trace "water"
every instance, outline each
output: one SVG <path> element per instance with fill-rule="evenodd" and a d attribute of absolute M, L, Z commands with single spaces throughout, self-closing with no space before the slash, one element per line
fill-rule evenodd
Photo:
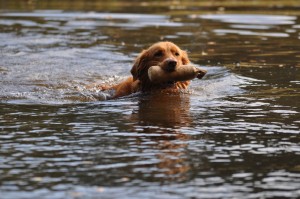
<path fill-rule="evenodd" d="M 120 1 L 99 2 L 78 0 L 73 2 L 63 1 L 17 1 L 1 2 L 0 21 L 0 161 L 0 186 L 1 198 L 195 198 L 300 198 L 299 96 L 300 66 L 299 47 L 300 9 L 298 1 L 272 1 L 267 3 L 259 1 L 243 2 L 230 1 L 220 2 L 203 1 L 161 2 L 146 1 L 139 3 Z M 102 101 L 98 93 L 84 89 L 85 85 L 97 82 L 117 82 L 128 75 L 134 59 L 142 49 L 160 40 L 172 41 L 189 52 L 189 56 L 194 64 L 209 71 L 203 80 L 193 80 L 189 93 L 178 95 L 134 95 L 114 100 Z"/>

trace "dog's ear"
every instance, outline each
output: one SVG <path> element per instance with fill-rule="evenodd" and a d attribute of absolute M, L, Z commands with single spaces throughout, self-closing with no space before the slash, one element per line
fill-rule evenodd
<path fill-rule="evenodd" d="M 145 59 L 147 55 L 147 51 L 145 50 L 144 49 L 136 59 L 131 70 L 131 75 L 132 73 L 133 79 L 134 81 L 140 78 L 143 68 L 143 64 L 144 60 Z"/>
<path fill-rule="evenodd" d="M 189 59 L 186 51 L 182 50 L 182 64 L 185 65 L 189 64 L 190 62 L 190 60 Z"/>

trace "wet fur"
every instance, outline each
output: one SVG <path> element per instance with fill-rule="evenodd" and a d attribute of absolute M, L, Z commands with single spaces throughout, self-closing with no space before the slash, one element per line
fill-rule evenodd
<path fill-rule="evenodd" d="M 111 89 L 115 90 L 115 94 L 111 98 L 116 98 L 132 94 L 133 93 L 141 91 L 143 92 L 152 91 L 162 90 L 168 92 L 177 92 L 183 89 L 187 89 L 191 81 L 175 82 L 171 82 L 168 84 L 156 84 L 150 81 L 148 75 L 148 71 L 149 67 L 156 65 L 161 67 L 167 71 L 172 71 L 172 67 L 170 70 L 169 64 L 170 60 L 177 63 L 175 67 L 182 65 L 186 65 L 190 63 L 186 52 L 180 49 L 178 46 L 171 42 L 159 42 L 154 44 L 147 49 L 142 51 L 135 61 L 131 71 L 132 76 L 128 78 L 124 81 L 116 85 L 112 86 L 108 86 L 102 85 L 98 87 L 102 90 L 106 90 Z"/>

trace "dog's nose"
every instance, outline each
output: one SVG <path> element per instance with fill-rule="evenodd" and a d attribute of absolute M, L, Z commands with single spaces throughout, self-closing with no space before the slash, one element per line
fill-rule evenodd
<path fill-rule="evenodd" d="M 166 62 L 167 68 L 165 68 L 169 71 L 174 71 L 176 67 L 177 63 L 177 61 L 172 59 L 167 59 Z"/>

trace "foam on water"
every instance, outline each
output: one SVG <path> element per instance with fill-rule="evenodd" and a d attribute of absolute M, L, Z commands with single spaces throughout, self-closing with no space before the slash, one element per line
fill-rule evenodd
<path fill-rule="evenodd" d="M 102 75 L 103 68 L 98 70 L 94 68 L 87 67 L 83 70 L 76 69 L 75 71 L 69 71 L 64 66 L 52 69 L 51 67 L 44 65 L 40 69 L 36 70 L 38 66 L 34 64 L 32 66 L 28 66 L 26 70 L 17 71 L 13 74 L 8 74 L 12 71 L 7 71 L 7 77 L 3 82 L 0 92 L 0 99 L 8 102 L 12 100 L 15 104 L 18 98 L 23 104 L 27 101 L 31 103 L 73 103 L 93 101 L 104 100 L 108 98 L 112 95 L 112 93 L 102 92 L 96 89 L 87 89 L 86 86 L 96 84 L 108 84 L 112 85 L 121 81 L 127 77 L 126 75 L 115 76 L 117 75 Z M 209 72 L 205 78 L 201 80 L 193 79 L 189 90 L 192 91 L 192 95 L 197 96 L 198 100 L 204 101 L 238 94 L 244 92 L 243 87 L 255 80 L 235 75 L 231 73 L 223 67 L 204 67 Z M 54 60 L 60 63 L 59 56 L 56 56 Z M 43 55 L 39 55 L 40 59 L 44 59 Z M 106 66 L 98 66 L 98 68 L 104 67 L 109 68 Z M 44 63 L 48 63 L 46 59 Z M 116 70 L 119 68 L 116 65 Z M 107 71 L 108 74 L 111 72 Z"/>

